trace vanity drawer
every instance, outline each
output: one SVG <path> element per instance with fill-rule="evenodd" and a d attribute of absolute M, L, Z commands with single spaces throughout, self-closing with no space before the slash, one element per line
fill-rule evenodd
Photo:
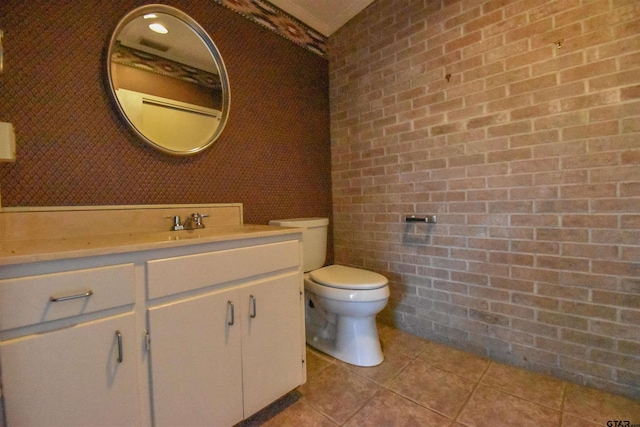
<path fill-rule="evenodd" d="M 301 261 L 299 240 L 295 240 L 219 251 L 150 261 L 147 262 L 148 298 L 151 299 L 250 277 L 285 269 L 295 268 L 299 266 Z"/>
<path fill-rule="evenodd" d="M 98 311 L 134 303 L 134 264 L 129 264 L 119 265 L 10 279 L 0 280 L 0 330 L 6 330 Z"/>

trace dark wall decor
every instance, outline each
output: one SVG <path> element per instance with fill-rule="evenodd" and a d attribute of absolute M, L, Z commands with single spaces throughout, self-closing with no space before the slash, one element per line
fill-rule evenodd
<path fill-rule="evenodd" d="M 105 53 L 111 33 L 122 16 L 132 9 L 149 2 L 119 0 L 111 2 L 62 0 L 55 2 L 36 0 L 25 3 L 19 0 L 5 0 L 0 3 L 1 26 L 6 32 L 4 73 L 0 74 L 0 121 L 14 123 L 17 141 L 17 159 L 15 163 L 0 163 L 0 188 L 3 207 L 37 206 L 243 202 L 246 223 L 265 223 L 270 219 L 295 216 L 331 216 L 331 194 L 328 88 L 328 65 L 326 59 L 311 50 L 295 44 L 216 1 L 176 0 L 166 4 L 182 10 L 198 21 L 212 38 L 222 55 L 229 75 L 231 91 L 231 114 L 223 134 L 209 150 L 190 158 L 176 158 L 156 151 L 139 141 L 125 126 L 110 103 L 105 84 Z"/>

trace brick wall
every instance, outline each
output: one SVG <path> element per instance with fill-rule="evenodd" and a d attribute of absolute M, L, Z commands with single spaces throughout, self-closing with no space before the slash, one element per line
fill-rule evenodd
<path fill-rule="evenodd" d="M 574 382 L 640 398 L 640 3 L 636 0 L 440 0 L 378 0 L 329 39 L 335 261 L 378 271 L 389 277 L 392 291 L 391 301 L 381 318 L 405 331 Z M 405 225 L 404 215 L 437 214 L 437 225 Z"/>

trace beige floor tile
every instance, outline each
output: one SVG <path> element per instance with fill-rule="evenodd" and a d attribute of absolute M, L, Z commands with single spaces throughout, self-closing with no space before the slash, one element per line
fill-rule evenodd
<path fill-rule="evenodd" d="M 387 350 L 391 350 L 405 355 L 414 358 L 424 351 L 429 342 L 428 340 L 405 333 L 394 328 L 379 324 L 378 329 L 379 337 L 381 342 L 383 353 Z"/>
<path fill-rule="evenodd" d="M 426 348 L 417 358 L 441 369 L 464 377 L 474 381 L 478 381 L 489 365 L 490 361 L 481 357 L 440 344 L 431 342 Z"/>
<path fill-rule="evenodd" d="M 265 427 L 297 427 L 301 426 L 310 427 L 335 427 L 339 424 L 334 423 L 314 409 L 311 405 L 307 404 L 304 397 L 292 405 L 264 423 L 259 425 Z"/>
<path fill-rule="evenodd" d="M 413 359 L 400 353 L 389 350 L 384 353 L 384 361 L 379 365 L 372 367 L 361 367 L 348 364 L 340 361 L 336 362 L 345 368 L 359 375 L 372 380 L 381 385 L 385 385 L 399 374 Z"/>
<path fill-rule="evenodd" d="M 342 424 L 349 418 L 380 390 L 380 386 L 369 380 L 355 374 L 336 364 L 332 364 L 316 374 L 308 378 L 307 383 L 298 388 L 306 402 L 338 424 Z"/>
<path fill-rule="evenodd" d="M 501 392 L 480 384 L 456 420 L 465 426 L 478 427 L 513 426 L 528 427 L 556 427 L 560 426 L 560 412 Z"/>
<path fill-rule="evenodd" d="M 601 425 L 606 425 L 607 421 L 614 420 L 628 420 L 632 424 L 640 424 L 640 401 L 608 393 L 594 389 L 571 384 L 568 384 L 566 392 L 564 406 L 564 412 L 585 420 Z"/>
<path fill-rule="evenodd" d="M 334 363 L 334 359 L 330 358 L 330 356 L 325 355 L 308 346 L 307 345 L 306 355 L 307 373 L 307 377 L 313 376 L 328 366 Z"/>
<path fill-rule="evenodd" d="M 381 390 L 373 399 L 352 418 L 345 425 L 345 427 L 372 426 L 379 427 L 393 427 L 440 426 L 449 426 L 452 420 L 414 403 L 394 393 L 387 390 Z"/>
<path fill-rule="evenodd" d="M 582 419 L 572 415 L 567 414 L 563 414 L 562 419 L 562 427 L 600 427 L 604 426 L 600 424 L 595 424 Z"/>
<path fill-rule="evenodd" d="M 564 386 L 564 382 L 546 375 L 531 372 L 495 362 L 492 362 L 482 378 L 481 383 L 488 385 L 505 393 L 510 394 L 535 403 L 555 409 L 561 409 Z"/>
<path fill-rule="evenodd" d="M 389 383 L 388 388 L 424 406 L 450 418 L 454 418 L 474 388 L 475 382 L 456 375 L 436 368 L 420 360 L 414 360 L 393 380 Z"/>

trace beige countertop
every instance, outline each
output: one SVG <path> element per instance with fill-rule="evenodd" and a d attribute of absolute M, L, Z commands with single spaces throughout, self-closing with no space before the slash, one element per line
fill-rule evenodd
<path fill-rule="evenodd" d="M 260 225 L 227 225 L 194 230 L 129 233 L 118 233 L 103 235 L 56 237 L 37 239 L 0 240 L 0 266 L 46 261 L 123 253 L 200 244 L 270 236 L 286 235 L 300 232 L 300 229 Z"/>

